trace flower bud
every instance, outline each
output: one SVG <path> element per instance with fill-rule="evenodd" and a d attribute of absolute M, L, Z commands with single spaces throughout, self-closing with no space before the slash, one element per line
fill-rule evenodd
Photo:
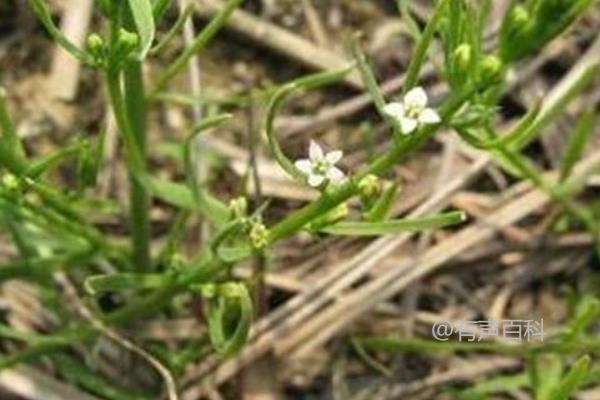
<path fill-rule="evenodd" d="M 510 28 L 514 31 L 523 31 L 526 27 L 530 20 L 530 15 L 526 8 L 520 5 L 516 5 L 513 9 L 510 14 L 508 23 Z"/>
<path fill-rule="evenodd" d="M 358 188 L 360 192 L 361 197 L 364 199 L 371 199 L 378 196 L 381 192 L 381 183 L 379 178 L 373 174 L 369 174 L 360 180 L 358 184 Z"/>
<path fill-rule="evenodd" d="M 211 299 L 216 297 L 218 288 L 216 284 L 212 283 L 208 283 L 204 284 L 200 284 L 194 285 L 191 288 L 192 290 L 197 291 L 201 294 L 201 296 L 207 299 Z"/>
<path fill-rule="evenodd" d="M 468 73 L 469 69 L 472 59 L 472 49 L 470 45 L 466 43 L 461 43 L 454 51 L 453 57 L 455 65 L 457 69 L 460 73 Z"/>
<path fill-rule="evenodd" d="M 258 250 L 265 248 L 269 242 L 269 232 L 265 225 L 257 222 L 253 222 L 250 228 L 249 237 L 251 243 L 254 248 Z"/>
<path fill-rule="evenodd" d="M 19 185 L 19 181 L 15 175 L 8 173 L 2 177 L 2 183 L 5 188 L 9 190 L 14 190 L 18 189 Z"/>
<path fill-rule="evenodd" d="M 136 51 L 139 43 L 139 36 L 136 34 L 128 31 L 124 29 L 120 29 L 118 36 L 117 42 L 114 50 L 111 56 L 111 61 L 113 65 L 117 65 L 127 60 L 132 53 Z"/>
<path fill-rule="evenodd" d="M 503 71 L 503 64 L 501 60 L 496 56 L 492 55 L 488 55 L 482 59 L 479 66 L 479 70 L 480 78 L 482 82 L 494 82 L 501 79 Z"/>
<path fill-rule="evenodd" d="M 101 65 L 104 61 L 104 55 L 105 57 L 104 48 L 104 42 L 101 36 L 95 33 L 89 35 L 86 42 L 86 48 L 88 53 L 96 65 Z"/>
<path fill-rule="evenodd" d="M 500 34 L 499 46 L 501 59 L 505 62 L 514 61 L 522 58 L 528 54 L 531 50 L 532 42 L 532 38 L 535 42 L 535 35 L 532 31 L 534 25 L 529 11 L 523 5 L 514 5 L 508 12 L 504 19 Z"/>
<path fill-rule="evenodd" d="M 248 208 L 248 203 L 246 198 L 242 196 L 230 200 L 228 207 L 232 215 L 233 219 L 240 219 L 246 216 Z"/>
<path fill-rule="evenodd" d="M 340 222 L 338 221 L 345 219 L 348 215 L 349 213 L 349 209 L 346 202 L 340 204 L 328 213 L 328 218 L 331 223 Z"/>

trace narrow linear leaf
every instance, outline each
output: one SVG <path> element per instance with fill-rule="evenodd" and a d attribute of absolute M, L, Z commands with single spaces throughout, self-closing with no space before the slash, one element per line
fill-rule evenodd
<path fill-rule="evenodd" d="M 88 55 L 69 40 L 55 24 L 54 24 L 50 10 L 45 0 L 29 0 L 29 3 L 35 13 L 44 26 L 56 42 L 72 55 L 80 61 L 87 64 L 92 64 L 92 61 Z"/>
<path fill-rule="evenodd" d="M 600 300 L 595 297 L 589 295 L 582 298 L 578 303 L 575 311 L 575 315 L 566 328 L 564 334 L 564 342 L 570 342 L 576 340 L 578 336 L 584 333 L 589 326 L 597 320 L 600 315 Z"/>
<path fill-rule="evenodd" d="M 412 55 L 410 64 L 409 64 L 403 87 L 403 92 L 405 93 L 416 85 L 421 69 L 426 57 L 427 51 L 431 43 L 446 4 L 450 0 L 439 0 L 436 5 L 432 15 L 428 22 Z"/>
<path fill-rule="evenodd" d="M 192 14 L 194 10 L 193 4 L 188 4 L 184 10 L 179 14 L 178 18 L 171 28 L 164 36 L 157 45 L 150 49 L 149 54 L 154 55 L 159 54 L 167 45 L 169 43 L 176 37 L 183 27 L 185 23 Z"/>
<path fill-rule="evenodd" d="M 399 184 L 395 182 L 390 187 L 386 188 L 369 211 L 365 215 L 365 219 L 370 222 L 379 222 L 385 219 L 392 205 L 398 191 Z"/>
<path fill-rule="evenodd" d="M 544 353 L 542 354 L 534 354 L 528 364 L 528 371 L 530 379 L 536 395 L 536 400 L 550 400 L 550 396 L 555 390 L 560 381 L 564 367 L 562 358 L 560 355 L 552 353 Z"/>
<path fill-rule="evenodd" d="M 572 135 L 570 137 L 560 165 L 560 182 L 564 181 L 570 174 L 575 164 L 581 157 L 586 144 L 588 141 L 593 131 L 597 117 L 594 112 L 587 112 L 579 120 Z"/>
<path fill-rule="evenodd" d="M 152 45 L 155 33 L 155 26 L 152 5 L 149 0 L 128 0 L 130 9 L 140 40 L 140 48 L 138 56 L 139 60 L 143 60 L 146 56 Z"/>
<path fill-rule="evenodd" d="M 548 400 L 565 400 L 569 399 L 571 395 L 575 393 L 579 386 L 583 383 L 587 376 L 591 359 L 589 355 L 584 355 L 577 360 L 572 366 L 566 375 L 561 380 L 553 392 L 548 398 Z"/>
<path fill-rule="evenodd" d="M 2 132 L 2 140 L 6 142 L 8 147 L 15 153 L 15 157 L 23 159 L 25 158 L 25 152 L 21 140 L 18 136 L 11 118 L 9 115 L 6 103 L 6 92 L 4 88 L 0 87 L 0 128 Z"/>
<path fill-rule="evenodd" d="M 239 262 L 250 257 L 253 253 L 253 248 L 248 245 L 243 245 L 234 247 L 222 246 L 218 248 L 218 258 L 227 263 L 234 263 Z"/>
<path fill-rule="evenodd" d="M 183 155 L 188 186 L 194 206 L 194 209 L 200 212 L 217 226 L 221 226 L 225 224 L 229 217 L 229 210 L 227 206 L 209 193 L 207 189 L 207 183 L 201 180 L 194 157 L 196 153 L 201 152 L 194 146 L 203 146 L 201 134 L 208 129 L 223 123 L 231 118 L 231 114 L 221 114 L 204 119 L 193 127 L 191 133 L 186 139 L 183 148 Z"/>
<path fill-rule="evenodd" d="M 154 93 L 158 92 L 165 88 L 169 81 L 184 68 L 192 57 L 205 47 L 208 42 L 216 35 L 225 24 L 233 12 L 245 0 L 228 0 L 223 7 L 217 14 L 195 38 L 189 47 L 185 49 L 183 53 L 168 67 L 160 77 L 156 86 Z"/>
<path fill-rule="evenodd" d="M 156 0 L 155 2 L 154 0 L 153 11 L 153 16 L 155 21 L 159 21 L 164 15 L 169 8 L 172 2 L 172 0 Z"/>
<path fill-rule="evenodd" d="M 137 178 L 150 194 L 163 201 L 175 207 L 190 210 L 199 210 L 193 198 L 192 191 L 186 186 L 182 184 L 156 178 L 148 174 L 138 174 Z"/>
<path fill-rule="evenodd" d="M 460 392 L 459 399 L 487 399 L 490 395 L 509 391 L 522 389 L 527 387 L 529 383 L 529 376 L 525 373 L 517 373 L 519 374 L 500 376 L 491 378 L 475 384 L 472 387 Z"/>
<path fill-rule="evenodd" d="M 38 177 L 44 174 L 44 173 L 66 161 L 70 158 L 74 158 L 79 155 L 83 147 L 83 142 L 78 142 L 59 149 L 55 152 L 38 160 L 32 161 L 26 173 L 26 175 L 32 178 Z"/>
<path fill-rule="evenodd" d="M 114 400 L 148 400 L 151 398 L 133 393 L 129 390 L 115 386 L 113 382 L 109 381 L 98 374 L 78 359 L 72 356 L 65 354 L 57 354 L 50 356 L 60 373 L 68 380 L 92 392 L 101 396 L 105 399 Z"/>
<path fill-rule="evenodd" d="M 466 220 L 466 214 L 461 211 L 455 211 L 447 213 L 421 218 L 392 220 L 377 222 L 341 222 L 331 226 L 321 229 L 321 231 L 327 233 L 335 235 L 352 236 L 374 236 L 432 229 L 458 224 Z"/>
<path fill-rule="evenodd" d="M 163 286 L 165 282 L 169 279 L 169 275 L 157 274 L 146 274 L 124 273 L 115 273 L 117 274 L 92 276 L 86 279 L 84 283 L 85 288 L 88 293 L 93 295 L 105 291 L 119 291 L 131 289 L 154 289 Z"/>
<path fill-rule="evenodd" d="M 370 66 L 364 53 L 361 49 L 357 39 L 355 39 L 352 46 L 353 54 L 354 57 L 357 62 L 358 68 L 361 74 L 362 79 L 369 93 L 378 112 L 382 117 L 386 118 L 386 115 L 383 110 L 386 103 L 383 95 L 380 89 L 372 69 Z"/>

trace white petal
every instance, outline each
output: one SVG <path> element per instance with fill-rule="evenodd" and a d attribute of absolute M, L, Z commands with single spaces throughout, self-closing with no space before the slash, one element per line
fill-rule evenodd
<path fill-rule="evenodd" d="M 333 184 L 339 183 L 343 180 L 345 176 L 344 174 L 339 168 L 335 167 L 332 167 L 328 169 L 327 173 L 327 177 Z"/>
<path fill-rule="evenodd" d="M 441 122 L 441 119 L 437 112 L 431 108 L 426 108 L 420 113 L 419 117 L 419 121 L 422 123 L 429 124 L 435 124 Z"/>
<path fill-rule="evenodd" d="M 309 149 L 309 154 L 310 160 L 314 161 L 323 159 L 323 151 L 321 147 L 316 142 L 311 140 L 310 142 Z"/>
<path fill-rule="evenodd" d="M 340 150 L 336 150 L 334 151 L 329 152 L 325 155 L 325 159 L 332 165 L 340 161 L 343 156 L 343 152 Z"/>
<path fill-rule="evenodd" d="M 295 164 L 296 168 L 300 170 L 302 173 L 307 174 L 307 175 L 311 173 L 312 169 L 312 163 L 307 159 L 300 159 L 295 162 Z"/>
<path fill-rule="evenodd" d="M 426 93 L 422 87 L 416 87 L 408 91 L 404 98 L 404 102 L 406 106 L 422 108 L 426 107 L 428 100 Z"/>
<path fill-rule="evenodd" d="M 400 124 L 401 130 L 403 134 L 409 134 L 413 132 L 417 127 L 418 123 L 416 119 L 410 118 L 402 118 L 399 120 Z"/>
<path fill-rule="evenodd" d="M 399 102 L 394 102 L 386 104 L 383 108 L 383 112 L 388 115 L 397 119 L 399 119 L 403 117 L 405 113 L 403 104 Z"/>
<path fill-rule="evenodd" d="M 325 177 L 321 175 L 315 174 L 310 174 L 308 178 L 308 184 L 313 187 L 317 187 L 321 185 L 325 179 Z"/>

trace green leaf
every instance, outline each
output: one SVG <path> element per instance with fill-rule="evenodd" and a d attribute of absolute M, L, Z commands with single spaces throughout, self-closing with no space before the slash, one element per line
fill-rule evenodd
<path fill-rule="evenodd" d="M 50 356 L 56 366 L 60 374 L 64 376 L 67 380 L 77 385 L 82 387 L 91 392 L 100 395 L 103 399 L 116 400 L 148 400 L 151 398 L 134 393 L 129 389 L 125 389 L 120 387 L 114 386 L 114 382 L 106 379 L 99 374 L 92 370 L 85 364 L 75 357 L 63 353 Z"/>
<path fill-rule="evenodd" d="M 415 86 L 418 80 L 421 69 L 426 57 L 427 51 L 431 43 L 446 4 L 450 0 L 438 0 L 432 15 L 429 20 L 412 55 L 410 63 L 408 67 L 405 80 L 404 79 L 403 92 L 405 93 Z"/>
<path fill-rule="evenodd" d="M 399 184 L 395 182 L 383 191 L 380 196 L 375 202 L 371 208 L 365 214 L 365 220 L 372 222 L 377 222 L 381 221 L 385 219 L 392 205 L 398 191 Z"/>
<path fill-rule="evenodd" d="M 157 0 L 155 2 L 154 0 L 153 10 L 154 21 L 159 21 L 164 15 L 168 9 L 172 2 L 172 0 Z"/>
<path fill-rule="evenodd" d="M 388 118 L 386 114 L 383 110 L 386 104 L 386 102 L 375 77 L 372 69 L 368 62 L 366 57 L 359 44 L 357 39 L 355 39 L 352 46 L 353 54 L 355 59 L 363 81 L 368 91 L 379 114 L 384 118 Z"/>
<path fill-rule="evenodd" d="M 229 211 L 226 206 L 213 197 L 207 194 L 205 196 L 205 204 L 198 204 L 195 200 L 191 189 L 185 185 L 153 177 L 148 174 L 139 174 L 135 177 L 144 187 L 147 191 L 155 197 L 175 207 L 189 210 L 202 212 L 209 220 L 219 222 L 226 221 L 229 216 Z"/>
<path fill-rule="evenodd" d="M 403 20 L 406 26 L 405 28 L 408 34 L 415 40 L 419 39 L 421 35 L 421 31 L 417 23 L 412 16 L 408 0 L 396 0 L 397 8 L 400 14 L 401 19 Z"/>
<path fill-rule="evenodd" d="M 130 9 L 140 40 L 140 48 L 138 56 L 138 60 L 143 60 L 146 56 L 152 45 L 155 33 L 155 26 L 152 6 L 149 0 L 128 0 Z"/>
<path fill-rule="evenodd" d="M 550 400 L 552 394 L 560 381 L 563 370 L 563 363 L 560 355 L 551 353 L 545 354 L 533 355 L 531 361 L 528 365 L 528 371 L 536 396 L 536 400 Z"/>
<path fill-rule="evenodd" d="M 55 41 L 68 52 L 80 61 L 91 66 L 93 64 L 93 60 L 83 51 L 71 42 L 53 22 L 50 10 L 45 0 L 29 0 L 29 3 L 34 12 Z"/>
<path fill-rule="evenodd" d="M 25 152 L 21 140 L 17 134 L 12 120 L 9 115 L 6 103 L 6 92 L 4 88 L 0 87 L 0 128 L 2 131 L 2 140 L 6 143 L 8 148 L 12 150 L 15 156 L 21 159 L 25 159 Z"/>
<path fill-rule="evenodd" d="M 594 129 L 596 120 L 597 120 L 596 115 L 593 111 L 584 114 L 579 120 L 572 135 L 570 137 L 565 151 L 562 158 L 560 166 L 560 180 L 561 182 L 568 178 L 576 162 L 580 160 L 584 149 Z"/>
<path fill-rule="evenodd" d="M 527 387 L 529 383 L 529 376 L 525 373 L 518 373 L 514 375 L 508 375 L 495 377 L 476 383 L 471 387 L 459 393 L 457 398 L 464 400 L 480 399 L 482 400 L 490 398 L 489 396 L 495 394 L 519 390 Z"/>
<path fill-rule="evenodd" d="M 70 158 L 81 154 L 85 145 L 83 142 L 78 142 L 65 147 L 64 147 L 53 153 L 40 159 L 33 161 L 28 168 L 25 174 L 33 179 L 40 176 L 52 168 L 56 167 Z"/>
<path fill-rule="evenodd" d="M 218 258 L 225 262 L 233 264 L 249 258 L 254 252 L 252 247 L 248 245 L 242 245 L 233 247 L 224 246 L 218 247 Z"/>
<path fill-rule="evenodd" d="M 170 29 L 164 36 L 157 45 L 152 48 L 149 53 L 150 55 L 154 55 L 158 54 L 165 48 L 168 43 L 177 36 L 183 27 L 188 18 L 192 16 L 194 9 L 194 5 L 190 3 L 186 7 L 183 11 L 179 13 L 178 19 L 176 21 Z"/>
<path fill-rule="evenodd" d="M 109 291 L 119 291 L 131 289 L 155 289 L 163 286 L 169 279 L 169 275 L 161 274 L 147 274 L 125 273 L 116 273 L 116 274 L 92 276 L 87 278 L 84 283 L 84 287 L 89 294 L 94 295 L 100 292 Z"/>
<path fill-rule="evenodd" d="M 231 118 L 231 114 L 221 114 L 204 119 L 193 127 L 190 135 L 186 138 L 183 148 L 183 155 L 188 186 L 194 204 L 196 209 L 202 212 L 204 216 L 218 226 L 222 226 L 228 221 L 230 213 L 228 207 L 220 201 L 211 195 L 207 188 L 207 182 L 201 181 L 199 179 L 196 166 L 194 163 L 194 148 L 196 138 L 200 141 L 204 140 L 200 135 L 208 129 L 223 123 Z M 201 146 L 204 143 L 200 142 Z"/>
<path fill-rule="evenodd" d="M 357 236 L 373 236 L 393 234 L 439 228 L 460 223 L 466 221 L 466 214 L 461 211 L 455 211 L 427 217 L 412 219 L 402 219 L 377 222 L 342 222 L 324 228 L 320 231 L 334 235 Z"/>
<path fill-rule="evenodd" d="M 167 203 L 178 208 L 181 208 L 191 210 L 197 210 L 196 203 L 195 203 L 190 189 L 182 184 L 169 181 L 153 177 L 148 174 L 139 174 L 137 178 L 150 194 Z"/>
<path fill-rule="evenodd" d="M 150 97 L 164 89 L 172 78 L 188 65 L 189 60 L 207 45 L 207 44 L 220 30 L 228 20 L 233 12 L 245 0 L 228 0 L 220 11 L 215 16 L 194 39 L 190 46 L 170 65 L 169 65 L 158 79 L 158 82 Z"/>
<path fill-rule="evenodd" d="M 587 376 L 591 359 L 589 355 L 584 355 L 577 360 L 572 366 L 567 374 L 564 376 L 548 398 L 550 400 L 568 400 L 571 395 L 575 393 L 579 386 L 583 383 Z"/>
<path fill-rule="evenodd" d="M 579 301 L 578 301 L 574 316 L 567 326 L 564 333 L 564 342 L 570 342 L 576 340 L 591 324 L 595 322 L 600 315 L 600 300 L 590 295 L 584 297 Z"/>

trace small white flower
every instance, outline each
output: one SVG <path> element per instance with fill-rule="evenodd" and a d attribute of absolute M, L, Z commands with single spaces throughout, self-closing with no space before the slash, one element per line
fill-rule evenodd
<path fill-rule="evenodd" d="M 335 184 L 340 184 L 344 179 L 344 173 L 334 165 L 342 159 L 343 153 L 341 150 L 335 150 L 325 154 L 322 148 L 315 142 L 311 140 L 309 148 L 309 158 L 295 161 L 295 167 L 307 176 L 307 181 L 310 186 L 317 187 L 321 185 L 326 179 Z"/>
<path fill-rule="evenodd" d="M 427 107 L 428 99 L 427 95 L 423 88 L 416 87 L 408 91 L 404 97 L 402 102 L 393 102 L 386 105 L 383 110 L 386 114 L 398 121 L 401 130 L 403 134 L 409 134 L 416 130 L 420 124 L 435 124 L 441 122 L 441 118 L 434 109 Z"/>

